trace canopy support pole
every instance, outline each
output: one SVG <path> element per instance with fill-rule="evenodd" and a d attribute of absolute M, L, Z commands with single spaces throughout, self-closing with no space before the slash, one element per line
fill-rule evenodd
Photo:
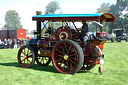
<path fill-rule="evenodd" d="M 38 40 L 41 39 L 41 21 L 37 21 L 37 38 Z"/>
<path fill-rule="evenodd" d="M 103 20 L 103 16 L 101 16 L 102 18 L 100 20 L 100 24 L 102 24 Z M 102 32 L 102 26 L 100 26 L 100 32 Z"/>

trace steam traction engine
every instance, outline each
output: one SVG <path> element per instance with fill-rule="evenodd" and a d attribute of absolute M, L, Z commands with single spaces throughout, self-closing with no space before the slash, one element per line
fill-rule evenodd
<path fill-rule="evenodd" d="M 89 70 L 95 66 L 97 64 L 103 64 L 104 62 L 103 60 L 104 56 L 101 52 L 102 49 L 103 51 L 103 45 L 106 41 L 106 39 L 105 38 L 107 33 L 106 32 L 102 32 L 102 29 L 100 32 L 96 32 L 96 36 L 92 35 L 89 38 L 87 42 L 87 52 L 84 52 L 83 49 L 85 49 L 80 29 L 79 29 L 75 26 L 75 22 L 80 22 L 85 21 L 89 22 L 93 21 L 102 22 L 106 21 L 107 22 L 114 22 L 115 18 L 112 14 L 108 13 L 87 14 L 55 14 L 41 15 L 40 11 L 36 13 L 38 14 L 34 16 L 33 15 L 32 20 L 37 21 L 37 31 L 33 33 L 38 37 L 35 39 L 31 39 L 29 43 L 29 45 L 22 46 L 19 50 L 18 55 L 18 61 L 21 67 L 28 68 L 33 66 L 36 59 L 37 64 L 41 66 L 48 66 L 52 59 L 53 65 L 58 72 L 70 74 L 70 73 L 74 73 L 79 71 L 80 70 Z M 58 30 L 52 28 L 51 23 L 53 22 L 61 22 L 62 24 L 62 26 L 57 29 Z M 101 66 L 100 65 L 99 70 L 100 74 L 104 73 L 103 72 L 103 67 Z M 71 23 L 74 25 L 75 29 L 71 29 L 70 24 Z M 42 28 L 41 29 L 41 24 L 44 27 Z"/>

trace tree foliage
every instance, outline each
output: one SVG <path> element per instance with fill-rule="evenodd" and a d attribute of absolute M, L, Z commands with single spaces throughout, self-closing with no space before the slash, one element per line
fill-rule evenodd
<path fill-rule="evenodd" d="M 51 1 L 46 7 L 45 14 L 49 14 L 50 13 L 55 14 L 56 11 L 60 9 L 59 3 L 56 1 Z"/>
<path fill-rule="evenodd" d="M 52 1 L 49 3 L 48 4 L 46 7 L 45 14 L 50 14 L 48 13 L 52 14 L 56 14 L 58 11 L 59 14 L 62 13 L 61 7 L 60 7 L 58 2 L 56 1 Z M 50 23 L 52 24 L 48 23 L 50 27 L 51 25 L 55 28 L 57 28 L 61 25 L 62 25 L 59 21 L 58 23 L 56 22 L 52 23 L 54 22 Z M 54 24 L 54 25 L 53 26 L 53 24 Z"/>
<path fill-rule="evenodd" d="M 125 9 L 126 11 L 126 9 L 128 6 L 128 0 L 117 0 L 117 3 L 115 5 L 111 5 L 110 7 L 110 11 L 109 12 L 113 14 L 116 18 L 115 22 L 110 24 L 109 28 L 110 26 L 110 31 L 111 33 L 113 29 L 118 28 L 126 29 L 127 31 L 128 27 L 128 22 L 127 24 L 128 18 L 122 13 Z"/>
<path fill-rule="evenodd" d="M 105 13 L 109 11 L 110 9 L 110 3 L 104 3 L 99 6 L 101 7 L 97 9 L 97 13 Z M 91 28 L 90 31 L 95 31 L 93 30 L 97 29 L 99 30 L 99 26 L 95 23 L 91 23 L 90 28 Z M 102 30 L 106 32 L 109 32 L 109 29 L 108 24 L 110 23 L 103 22 L 102 25 L 103 23 L 104 27 Z M 95 29 L 92 29 L 93 28 Z"/>
<path fill-rule="evenodd" d="M 101 7 L 97 9 L 97 13 L 104 13 L 109 11 L 110 10 L 109 5 L 110 7 L 110 3 L 104 3 L 99 6 Z"/>
<path fill-rule="evenodd" d="M 10 10 L 6 12 L 5 17 L 5 21 L 6 25 L 5 23 L 4 28 L 8 28 L 13 29 L 17 28 L 22 29 L 23 27 L 21 24 L 20 19 L 22 18 L 20 18 L 18 13 L 14 10 Z"/>
<path fill-rule="evenodd" d="M 112 30 L 117 28 L 128 29 L 128 22 L 127 24 L 128 20 L 128 17 L 127 17 L 121 12 L 125 11 L 123 10 L 128 11 L 128 0 L 117 0 L 116 4 L 114 4 L 110 5 L 109 3 L 105 3 L 101 4 L 100 8 L 97 9 L 97 12 L 101 13 L 108 12 L 113 14 L 116 18 L 115 22 L 111 23 L 107 23 L 103 25 L 105 25 L 103 30 L 107 30 L 110 34 L 112 31 Z"/>

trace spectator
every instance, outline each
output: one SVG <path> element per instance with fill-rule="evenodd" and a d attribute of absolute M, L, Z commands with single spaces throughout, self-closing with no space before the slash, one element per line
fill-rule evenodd
<path fill-rule="evenodd" d="M 14 39 L 14 48 L 17 48 L 17 41 L 18 40 Z"/>
<path fill-rule="evenodd" d="M 10 47 L 14 48 L 14 39 L 12 39 L 12 46 Z"/>
<path fill-rule="evenodd" d="M 89 36 L 88 33 L 88 24 L 84 21 L 81 23 L 83 24 L 81 33 L 82 35 L 85 48 L 84 52 L 85 51 L 86 53 L 87 45 L 87 41 Z"/>
<path fill-rule="evenodd" d="M 9 48 L 9 41 L 10 39 L 8 37 L 7 42 L 7 48 Z"/>
<path fill-rule="evenodd" d="M 7 48 L 8 43 L 5 37 L 4 41 L 5 49 Z"/>
<path fill-rule="evenodd" d="M 0 38 L 0 40 L 0 45 L 2 42 Z"/>
<path fill-rule="evenodd" d="M 12 43 L 12 39 L 9 39 L 9 50 L 11 47 Z"/>

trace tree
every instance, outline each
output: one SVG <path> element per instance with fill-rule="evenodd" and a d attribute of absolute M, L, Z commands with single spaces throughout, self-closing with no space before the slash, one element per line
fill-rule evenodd
<path fill-rule="evenodd" d="M 101 13 L 108 12 L 112 14 L 116 17 L 115 22 L 111 23 L 104 23 L 106 24 L 102 23 L 104 24 L 104 29 L 102 30 L 109 31 L 107 32 L 111 33 L 113 29 L 117 28 L 128 29 L 128 22 L 127 24 L 128 18 L 125 16 L 124 15 L 122 12 L 124 11 L 128 11 L 128 0 L 117 0 L 116 4 L 114 4 L 110 5 L 109 3 L 105 3 L 101 4 L 100 8 L 97 9 L 97 12 Z"/>
<path fill-rule="evenodd" d="M 46 9 L 45 14 L 49 14 L 50 13 L 55 14 L 56 11 L 60 9 L 59 3 L 55 1 L 53 1 L 49 3 L 46 7 Z"/>
<path fill-rule="evenodd" d="M 110 7 L 110 3 L 104 3 L 99 6 L 101 7 L 97 9 L 97 13 L 104 13 L 109 11 L 110 10 L 109 5 Z"/>
<path fill-rule="evenodd" d="M 117 28 L 128 29 L 128 22 L 127 24 L 128 18 L 125 16 L 124 15 L 122 12 L 125 10 L 127 10 L 128 12 L 128 0 L 117 0 L 117 3 L 115 5 L 111 5 L 110 8 L 109 12 L 113 14 L 116 18 L 115 22 L 111 24 L 109 25 L 111 26 L 109 26 L 111 30 L 110 31 L 111 33 L 113 29 Z"/>
<path fill-rule="evenodd" d="M 101 7 L 97 9 L 97 13 L 105 13 L 109 11 L 110 9 L 110 3 L 104 3 L 99 6 Z M 108 28 L 109 23 L 104 22 L 102 23 L 104 26 L 102 30 L 106 32 L 109 32 L 109 26 Z M 97 27 L 98 29 L 98 26 Z"/>
<path fill-rule="evenodd" d="M 62 13 L 61 7 L 60 7 L 58 2 L 56 1 L 51 1 L 46 7 L 45 14 L 50 14 L 48 13 L 55 14 L 58 12 L 59 14 Z M 48 26 L 53 26 L 54 23 L 54 28 L 58 28 L 61 24 L 62 25 L 59 21 L 58 23 L 56 22 L 52 22 L 50 23 L 49 21 Z"/>
<path fill-rule="evenodd" d="M 10 10 L 6 12 L 5 17 L 5 21 L 6 25 L 5 23 L 4 28 L 8 28 L 13 29 L 17 28 L 22 29 L 23 27 L 21 24 L 20 19 L 22 18 L 20 18 L 18 13 L 14 10 Z"/>

